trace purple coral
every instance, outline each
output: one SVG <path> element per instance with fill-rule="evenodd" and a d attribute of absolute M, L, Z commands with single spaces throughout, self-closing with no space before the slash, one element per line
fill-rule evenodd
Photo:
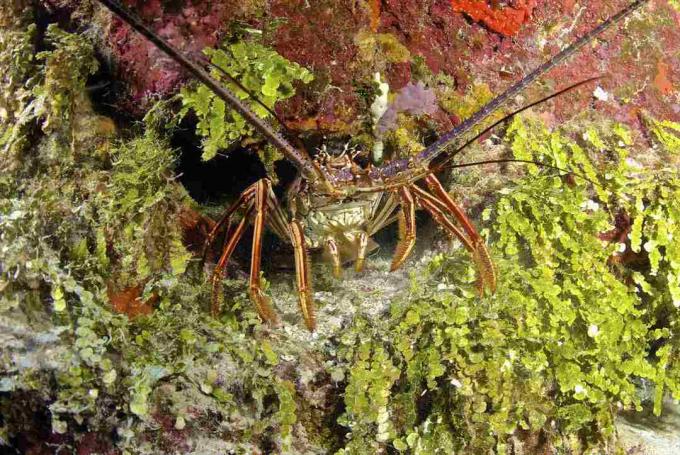
<path fill-rule="evenodd" d="M 377 127 L 377 131 L 381 135 L 395 128 L 397 123 L 397 115 L 401 112 L 413 115 L 431 115 L 437 112 L 438 106 L 436 96 L 433 90 L 426 87 L 422 81 L 415 83 L 410 82 L 400 90 L 396 97 L 379 121 Z"/>

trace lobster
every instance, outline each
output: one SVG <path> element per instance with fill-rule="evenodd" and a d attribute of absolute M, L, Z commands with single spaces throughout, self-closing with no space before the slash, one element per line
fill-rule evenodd
<path fill-rule="evenodd" d="M 316 326 L 311 284 L 309 250 L 324 250 L 331 259 L 334 275 L 340 277 L 342 264 L 349 258 L 354 260 L 356 272 L 363 269 L 371 237 L 377 232 L 397 220 L 399 224 L 399 239 L 391 264 L 392 271 L 402 267 L 416 243 L 416 209 L 426 210 L 442 228 L 460 241 L 469 252 L 477 271 L 477 285 L 480 293 L 495 293 L 497 284 L 497 272 L 486 244 L 464 211 L 447 192 L 436 175 L 453 157 L 478 138 L 502 122 L 535 105 L 598 78 L 582 81 L 511 113 L 460 145 L 462 140 L 508 101 L 550 70 L 566 60 L 595 38 L 649 1 L 637 0 L 603 22 L 525 76 L 457 126 L 420 152 L 407 158 L 393 160 L 381 165 L 360 165 L 348 152 L 335 157 L 321 152 L 313 157 L 302 147 L 296 147 L 239 100 L 236 95 L 217 81 L 204 66 L 188 58 L 159 36 L 140 19 L 114 0 L 97 0 L 144 36 L 240 114 L 297 169 L 299 175 L 286 192 L 285 201 L 278 201 L 268 177 L 259 180 L 246 189 L 227 210 L 208 235 L 206 248 L 213 243 L 221 232 L 226 232 L 223 249 L 211 277 L 212 291 L 211 313 L 216 316 L 220 313 L 222 280 L 229 260 L 250 222 L 254 225 L 248 288 L 249 296 L 262 320 L 273 325 L 279 321 L 269 298 L 263 291 L 261 272 L 262 237 L 266 227 L 292 246 L 294 251 L 297 294 L 305 325 L 312 332 Z M 232 222 L 236 212 L 244 212 L 238 224 Z"/>

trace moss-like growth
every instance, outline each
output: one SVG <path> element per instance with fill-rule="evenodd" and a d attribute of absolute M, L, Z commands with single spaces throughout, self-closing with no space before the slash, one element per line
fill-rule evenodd
<path fill-rule="evenodd" d="M 388 64 L 393 63 L 406 63 L 410 61 L 411 57 L 410 51 L 401 43 L 395 35 L 387 33 L 372 33 L 363 31 L 357 34 L 355 38 L 355 43 L 358 48 L 359 55 L 359 59 L 364 62 L 371 62 L 379 68 L 384 67 Z"/>
<path fill-rule="evenodd" d="M 0 408 L 4 417 L 0 433 L 3 442 L 23 435 L 24 422 L 13 397 L 35 395 L 49 411 L 52 432 L 74 437 L 82 425 L 95 432 L 118 433 L 117 446 L 137 452 L 177 449 L 162 437 L 149 444 L 144 436 L 169 414 L 176 428 L 199 426 L 206 413 L 225 415 L 224 428 L 232 448 L 248 452 L 252 447 L 291 444 L 291 429 L 296 421 L 291 383 L 275 374 L 276 353 L 251 335 L 255 316 L 249 313 L 242 323 L 226 317 L 222 322 L 212 320 L 203 309 L 210 296 L 201 271 L 189 267 L 190 257 L 183 245 L 178 211 L 188 201 L 173 172 L 176 155 L 151 125 L 142 136 L 113 142 L 100 130 L 89 130 L 91 141 L 63 140 L 86 137 L 78 127 L 100 117 L 92 112 L 88 103 L 76 107 L 85 97 L 85 80 L 94 68 L 92 48 L 80 35 L 69 34 L 51 25 L 46 36 L 52 49 L 41 53 L 32 74 L 23 83 L 32 85 L 30 123 L 42 125 L 39 133 L 17 129 L 10 140 L 24 144 L 16 155 L 17 165 L 4 175 L 0 192 L 0 322 L 9 351 L 3 355 Z M 133 321 L 124 314 L 116 314 L 115 302 L 124 299 L 149 301 L 158 308 L 153 314 Z M 201 407 L 201 415 L 193 414 L 196 405 Z"/>

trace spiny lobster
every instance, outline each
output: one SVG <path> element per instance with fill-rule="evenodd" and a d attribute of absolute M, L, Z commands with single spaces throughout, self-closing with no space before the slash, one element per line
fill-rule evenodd
<path fill-rule="evenodd" d="M 649 0 L 637 0 L 587 33 L 517 82 L 474 114 L 419 153 L 406 159 L 396 159 L 382 165 L 361 166 L 347 153 L 334 157 L 322 153 L 313 158 L 305 149 L 293 145 L 240 101 L 233 93 L 218 82 L 204 66 L 191 60 L 153 32 L 145 23 L 114 0 L 98 0 L 169 56 L 241 115 L 297 168 L 299 176 L 288 190 L 283 204 L 278 201 L 269 178 L 261 179 L 245 190 L 209 233 L 207 244 L 214 242 L 219 233 L 226 230 L 224 249 L 211 277 L 213 289 L 212 313 L 216 316 L 220 312 L 222 279 L 228 262 L 251 219 L 254 228 L 249 281 L 249 295 L 260 317 L 266 322 L 276 324 L 278 319 L 267 296 L 263 293 L 260 273 L 263 232 L 267 226 L 280 238 L 291 243 L 294 250 L 298 299 L 305 323 L 310 332 L 315 329 L 315 313 L 310 280 L 309 249 L 325 249 L 332 260 L 335 275 L 340 276 L 343 258 L 355 259 L 355 270 L 362 271 L 371 236 L 397 219 L 399 223 L 399 240 L 391 265 L 391 271 L 401 267 L 414 247 L 416 236 L 415 211 L 419 208 L 426 210 L 441 227 L 460 240 L 471 255 L 478 272 L 478 287 L 481 293 L 495 292 L 497 279 L 495 267 L 484 241 L 459 205 L 453 200 L 435 175 L 454 156 L 481 135 L 477 134 L 460 146 L 464 135 L 471 132 L 507 102 L 544 74 L 564 61 L 600 34 L 644 5 Z M 595 79 L 591 78 L 576 84 L 513 112 L 484 130 L 482 134 L 523 110 Z M 245 213 L 238 223 L 232 223 L 232 218 L 239 209 Z M 415 183 L 425 181 L 425 188 Z"/>

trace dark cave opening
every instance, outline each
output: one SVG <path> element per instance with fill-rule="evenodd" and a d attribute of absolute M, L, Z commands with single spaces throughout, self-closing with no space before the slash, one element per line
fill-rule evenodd
<path fill-rule="evenodd" d="M 248 149 L 239 147 L 219 154 L 211 160 L 205 161 L 201 158 L 202 152 L 201 140 L 195 133 L 195 128 L 191 121 L 185 119 L 171 137 L 171 146 L 179 151 L 179 158 L 176 170 L 179 180 L 193 199 L 201 205 L 215 205 L 224 204 L 234 199 L 250 185 L 258 180 L 267 176 L 265 168 L 256 153 Z"/>
<path fill-rule="evenodd" d="M 296 168 L 284 159 L 274 163 L 275 176 L 268 175 L 266 168 L 260 159 L 254 147 L 243 147 L 237 144 L 229 150 L 222 151 L 212 159 L 205 161 L 201 156 L 203 151 L 201 139 L 196 133 L 195 119 L 188 115 L 170 137 L 170 145 L 178 151 L 178 159 L 175 171 L 180 182 L 193 200 L 203 207 L 203 211 L 217 221 L 223 212 L 237 199 L 240 194 L 259 179 L 268 177 L 279 182 L 273 189 L 281 202 L 286 189 L 297 176 Z M 262 262 L 262 268 L 265 272 L 273 270 L 288 270 L 293 268 L 293 253 L 285 240 L 279 238 L 267 229 L 262 240 L 262 255 L 270 259 Z M 252 227 L 248 227 L 242 239 L 238 244 L 231 259 L 238 263 L 241 271 L 248 270 L 252 245 Z M 216 245 L 224 240 L 218 237 Z"/>

